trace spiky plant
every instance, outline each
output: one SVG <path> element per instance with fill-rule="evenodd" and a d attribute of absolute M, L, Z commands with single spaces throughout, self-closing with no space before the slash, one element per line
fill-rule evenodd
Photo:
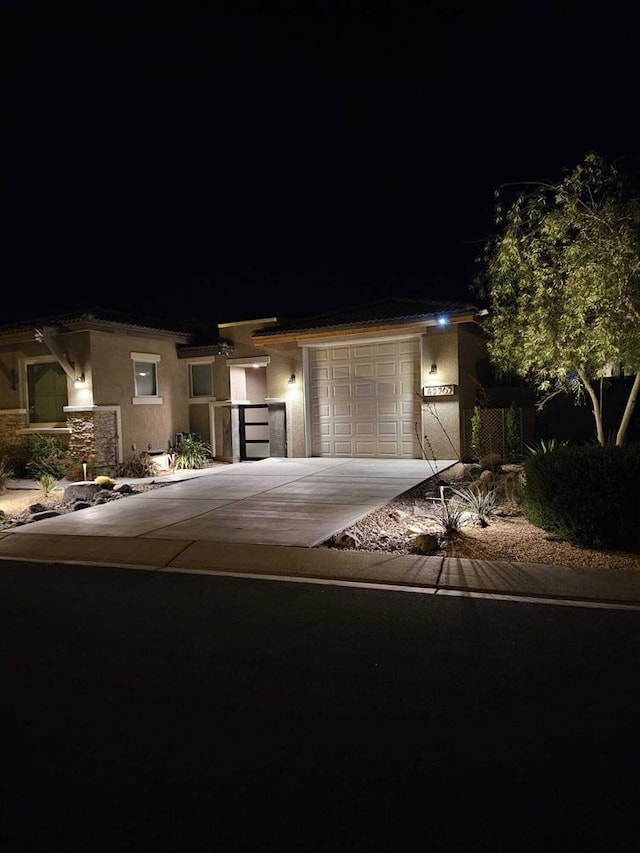
<path fill-rule="evenodd" d="M 0 491 L 4 491 L 8 482 L 14 475 L 14 471 L 11 465 L 7 462 L 3 460 L 0 460 Z"/>
<path fill-rule="evenodd" d="M 54 476 L 48 473 L 43 473 L 38 480 L 38 484 L 44 498 L 48 498 L 56 489 L 58 481 Z"/>
<path fill-rule="evenodd" d="M 486 490 L 481 488 L 467 487 L 452 488 L 453 493 L 465 509 L 475 515 L 482 527 L 486 527 L 490 519 L 495 517 L 497 508 L 497 494 L 495 489 L 490 489 Z"/>

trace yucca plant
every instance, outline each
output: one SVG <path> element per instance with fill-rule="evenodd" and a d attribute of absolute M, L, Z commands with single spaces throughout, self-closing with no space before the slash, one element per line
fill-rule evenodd
<path fill-rule="evenodd" d="M 488 526 L 489 520 L 496 516 L 497 502 L 497 494 L 495 489 L 490 489 L 486 490 L 478 487 L 451 488 L 458 501 L 462 504 L 463 508 L 475 515 L 482 527 Z"/>
<path fill-rule="evenodd" d="M 564 440 L 561 441 L 554 438 L 548 439 L 540 439 L 533 445 L 525 445 L 531 455 L 535 455 L 541 453 L 549 453 L 561 447 L 568 446 L 568 441 Z"/>
<path fill-rule="evenodd" d="M 465 525 L 467 512 L 465 508 L 460 502 L 445 498 L 444 493 L 444 488 L 440 487 L 441 500 L 435 507 L 434 518 L 441 528 L 445 538 L 451 542 L 460 536 L 461 528 Z"/>
<path fill-rule="evenodd" d="M 38 480 L 38 484 L 44 498 L 48 498 L 56 489 L 58 481 L 54 476 L 48 473 L 43 473 Z"/>

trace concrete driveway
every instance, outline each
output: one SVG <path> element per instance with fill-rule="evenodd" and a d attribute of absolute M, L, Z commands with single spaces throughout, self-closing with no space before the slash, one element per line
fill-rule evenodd
<path fill-rule="evenodd" d="M 54 559 L 61 545 L 66 554 L 73 543 L 78 561 L 85 560 L 99 548 L 105 561 L 118 558 L 115 552 L 125 547 L 130 561 L 163 565 L 193 543 L 200 543 L 199 551 L 219 543 L 313 547 L 403 492 L 458 461 L 445 459 L 437 463 L 420 460 L 362 459 L 273 459 L 216 467 L 184 478 L 167 487 L 81 511 L 39 521 L 14 530 L 0 540 L 0 555 L 19 546 L 35 555 L 46 548 Z"/>

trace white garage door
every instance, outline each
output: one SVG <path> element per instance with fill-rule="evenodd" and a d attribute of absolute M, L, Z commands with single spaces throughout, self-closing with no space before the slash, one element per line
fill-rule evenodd
<path fill-rule="evenodd" d="M 415 433 L 415 425 L 420 421 L 421 413 L 420 399 L 417 395 L 420 389 L 420 347 L 417 339 L 310 349 L 312 450 L 314 456 L 344 457 L 420 458 L 421 454 Z"/>

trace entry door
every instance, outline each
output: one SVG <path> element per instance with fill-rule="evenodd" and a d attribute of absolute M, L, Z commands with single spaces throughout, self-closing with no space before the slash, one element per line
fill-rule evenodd
<path fill-rule="evenodd" d="M 240 456 L 243 461 L 263 459 L 270 457 L 269 427 L 269 411 L 267 404 L 255 404 L 239 406 Z"/>

